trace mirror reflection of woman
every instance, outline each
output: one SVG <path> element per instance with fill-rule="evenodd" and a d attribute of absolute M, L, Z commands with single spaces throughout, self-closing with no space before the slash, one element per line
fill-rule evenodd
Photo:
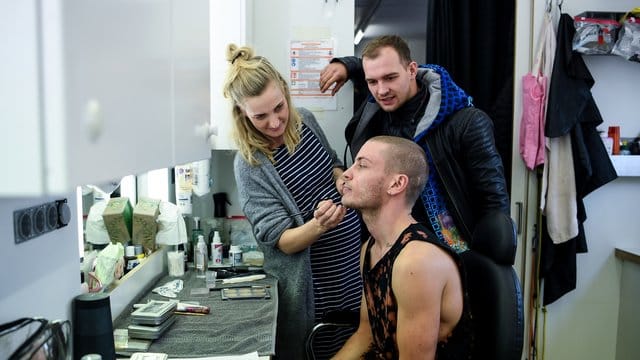
<path fill-rule="evenodd" d="M 355 212 L 342 206 L 336 184 L 342 173 L 342 165 L 312 113 L 306 109 L 292 107 L 289 88 L 284 78 L 267 59 L 253 55 L 253 49 L 232 44 L 227 47 L 227 59 L 230 63 L 223 94 L 233 102 L 233 131 L 238 150 L 234 163 L 235 176 L 242 209 L 251 224 L 259 246 L 264 255 L 264 270 L 278 279 L 279 303 L 276 348 L 276 357 L 282 359 L 304 359 L 304 342 L 313 325 L 326 311 L 336 309 L 359 310 L 362 287 L 359 272 L 360 222 Z M 315 345 L 323 359 L 339 349 L 349 333 L 340 333 L 318 339 Z"/>

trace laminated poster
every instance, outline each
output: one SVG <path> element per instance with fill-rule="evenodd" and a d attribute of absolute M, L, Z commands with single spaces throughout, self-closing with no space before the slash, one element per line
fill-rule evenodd
<path fill-rule="evenodd" d="M 332 40 L 309 40 L 305 41 L 290 41 L 290 86 L 291 96 L 296 105 L 309 108 L 311 110 L 337 110 L 337 105 L 336 97 L 331 95 L 331 91 L 321 92 L 319 85 L 320 73 L 335 55 L 335 49 Z"/>

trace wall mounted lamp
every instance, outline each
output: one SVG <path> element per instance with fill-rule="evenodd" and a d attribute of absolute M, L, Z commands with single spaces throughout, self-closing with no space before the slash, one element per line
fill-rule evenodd
<path fill-rule="evenodd" d="M 364 35 L 364 31 L 362 29 L 358 29 L 354 37 L 354 45 L 358 45 L 362 39 Z"/>

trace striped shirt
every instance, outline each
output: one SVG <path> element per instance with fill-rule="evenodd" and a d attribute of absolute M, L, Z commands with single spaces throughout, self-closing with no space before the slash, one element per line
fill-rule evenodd
<path fill-rule="evenodd" d="M 310 256 L 313 284 L 316 322 L 319 322 L 326 311 L 338 309 L 358 310 L 360 305 L 362 286 L 359 270 L 360 238 L 360 222 L 355 211 L 349 208 L 344 219 L 339 225 L 323 234 L 310 248 Z M 315 208 L 320 200 L 331 199 L 335 204 L 340 202 L 341 196 L 337 191 L 333 177 L 333 165 L 330 155 L 326 152 L 317 138 L 307 126 L 303 124 L 301 132 L 301 142 L 291 156 L 283 145 L 274 153 L 276 169 L 301 211 Z M 321 345 L 323 337 L 319 335 L 317 348 L 321 348 L 329 353 L 338 350 L 349 335 L 340 335 L 341 341 L 331 338 Z M 306 222 L 314 216 L 311 211 L 305 218 Z"/>

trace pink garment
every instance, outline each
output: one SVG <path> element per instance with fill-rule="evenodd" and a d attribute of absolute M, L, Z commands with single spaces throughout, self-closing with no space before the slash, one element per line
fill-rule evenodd
<path fill-rule="evenodd" d="M 522 77 L 522 92 L 523 108 L 520 127 L 519 142 L 519 151 L 528 169 L 532 170 L 537 166 L 544 163 L 545 157 L 544 121 L 547 83 L 547 78 L 543 75 L 535 75 L 529 73 Z"/>
<path fill-rule="evenodd" d="M 537 166 L 545 163 L 546 145 L 544 133 L 549 77 L 551 73 L 555 48 L 555 32 L 551 13 L 546 11 L 543 23 L 541 27 L 534 59 L 534 63 L 530 72 L 522 77 L 522 93 L 523 107 L 519 132 L 519 151 L 528 169 L 532 170 Z"/>

